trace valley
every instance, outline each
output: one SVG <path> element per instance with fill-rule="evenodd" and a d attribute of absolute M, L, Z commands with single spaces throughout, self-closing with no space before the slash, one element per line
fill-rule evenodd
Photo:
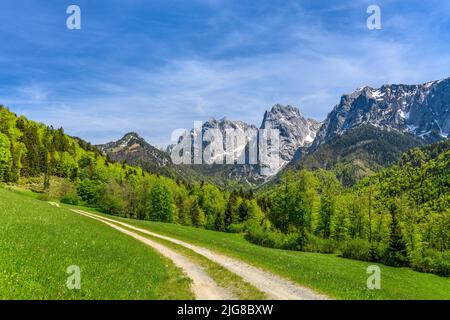
<path fill-rule="evenodd" d="M 377 89 L 365 87 L 343 96 L 324 122 L 304 118 L 296 107 L 276 105 L 265 113 L 260 128 L 279 129 L 281 166 L 269 164 L 271 175 L 263 175 L 265 163 L 247 164 L 175 165 L 170 156 L 171 145 L 166 152 L 156 148 L 132 131 L 117 141 L 95 146 L 81 139 L 68 136 L 62 128 L 57 129 L 15 114 L 5 107 L 0 107 L 0 215 L 2 224 L 0 262 L 3 272 L 0 280 L 8 289 L 0 290 L 0 298 L 23 299 L 263 299 L 290 300 L 355 299 L 448 299 L 450 268 L 450 143 L 445 134 L 448 129 L 449 79 L 414 86 L 387 85 Z M 189 133 L 193 137 L 202 135 L 204 130 L 211 129 L 225 134 L 229 129 L 258 129 L 241 121 L 211 119 Z M 66 268 L 78 265 L 89 281 L 81 291 L 67 291 L 64 285 Z M 367 287 L 367 270 L 375 265 L 381 269 L 382 289 L 374 290 Z M 245 158 L 249 157 L 245 138 L 236 140 L 244 143 L 229 151 L 226 142 L 221 150 Z M 193 145 L 189 157 L 199 153 Z M 113 284 L 105 283 L 107 278 L 116 279 Z M 79 263 L 68 263 L 75 257 Z M 208 140 L 201 147 L 209 147 Z"/>
<path fill-rule="evenodd" d="M 211 231 L 165 223 L 131 220 L 102 214 L 88 209 L 61 204 L 61 209 L 37 199 L 36 195 L 22 191 L 8 191 L 0 189 L 0 197 L 11 199 L 13 206 L 6 209 L 5 202 L 1 202 L 2 229 L 0 240 L 3 245 L 11 241 L 15 241 L 15 248 L 8 245 L 0 252 L 0 265 L 7 273 L 13 260 L 15 267 L 27 261 L 35 261 L 37 264 L 28 264 L 27 272 L 18 274 L 2 285 L 1 298 L 80 299 L 100 298 L 139 299 L 174 299 L 211 298 L 268 299 L 246 281 L 244 272 L 237 277 L 229 276 L 223 269 L 218 272 L 211 271 L 216 267 L 208 267 L 204 260 L 201 264 L 189 251 L 203 250 L 202 254 L 209 262 L 212 254 L 222 256 L 253 267 L 299 285 L 321 293 L 332 299 L 449 299 L 449 283 L 447 279 L 433 275 L 415 272 L 407 268 L 397 268 L 381 266 L 383 290 L 368 290 L 365 286 L 367 275 L 366 270 L 370 263 L 340 258 L 334 255 L 297 252 L 264 248 L 247 242 L 242 235 Z M 132 232 L 142 240 L 153 241 L 172 250 L 203 270 L 213 282 L 206 286 L 213 292 L 204 296 L 200 295 L 192 281 L 187 280 L 193 275 L 173 266 L 170 277 L 158 278 L 157 261 L 165 258 L 132 236 L 127 232 Z M 65 286 L 67 276 L 65 264 L 79 264 L 81 268 L 81 290 L 69 290 Z M 15 224 L 10 217 L 21 212 L 20 224 Z M 152 256 L 154 260 L 145 262 L 145 268 L 137 262 Z M 127 245 L 126 254 L 120 254 L 122 245 Z M 134 283 L 136 290 L 129 290 L 134 278 L 138 281 Z M 113 249 L 114 258 L 108 259 L 108 252 Z M 161 271 L 172 265 L 168 259 Z M 29 234 L 33 234 L 38 241 L 30 241 Z M 118 228 L 122 228 L 129 235 L 122 235 Z M 16 255 L 14 260 L 7 259 L 10 254 Z M 216 295 L 224 291 L 230 291 L 224 296 Z M 145 280 L 160 281 L 151 285 Z M 52 237 L 62 237 L 62 241 L 55 241 Z M 277 297 L 289 300 L 289 295 Z M 59 232 L 57 228 L 65 228 L 65 232 Z M 153 269 L 146 277 L 147 268 Z M 52 245 L 57 243 L 64 251 Z M 139 289 L 140 286 L 148 286 L 146 290 Z M 229 279 L 221 283 L 218 278 Z M 28 284 L 16 287 L 15 283 Z M 45 258 L 46 264 L 38 263 Z M 156 291 L 164 296 L 155 296 Z M 269 281 L 261 285 L 270 285 Z M 92 241 L 94 235 L 97 240 Z M 255 275 L 252 269 L 251 276 Z"/>

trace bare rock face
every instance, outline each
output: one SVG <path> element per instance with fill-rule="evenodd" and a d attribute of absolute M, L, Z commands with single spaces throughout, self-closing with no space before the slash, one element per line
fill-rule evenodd
<path fill-rule="evenodd" d="M 330 112 L 319 131 L 315 140 L 312 145 L 313 150 L 323 144 L 327 143 L 337 136 L 342 134 L 361 125 L 371 125 L 382 129 L 393 130 L 413 135 L 429 143 L 449 137 L 450 129 L 450 78 L 417 85 L 385 85 L 377 89 L 369 87 L 360 88 L 350 94 L 343 95 L 339 104 Z"/>
<path fill-rule="evenodd" d="M 199 158 L 203 160 L 202 164 L 195 164 L 191 167 L 203 174 L 221 176 L 251 183 L 258 183 L 266 181 L 279 172 L 285 165 L 291 161 L 299 148 L 309 146 L 314 139 L 320 123 L 314 120 L 304 118 L 296 107 L 279 105 L 273 106 L 271 110 L 265 112 L 260 129 L 273 129 L 279 132 L 279 159 L 268 158 L 268 162 L 262 162 L 258 141 L 250 148 L 249 132 L 258 132 L 258 127 L 241 121 L 235 121 L 224 118 L 217 120 L 213 118 L 203 123 L 201 127 L 192 129 L 189 134 L 192 150 L 192 163 Z M 218 131 L 223 139 L 221 149 L 212 156 L 213 160 L 217 160 L 216 164 L 205 163 L 205 156 L 201 157 L 202 151 L 207 150 L 211 145 L 207 137 L 210 130 Z M 237 142 L 230 146 L 227 138 L 228 130 L 234 130 Z M 227 161 L 227 157 L 232 154 L 237 159 L 241 158 L 245 159 L 245 163 L 231 163 Z M 256 161 L 251 161 L 250 150 L 254 147 L 258 155 Z M 194 143 L 202 134 L 203 144 Z M 168 147 L 167 151 L 172 152 L 173 145 Z M 183 136 L 179 142 L 183 141 Z"/>
<path fill-rule="evenodd" d="M 211 119 L 203 124 L 202 129 L 203 139 L 208 141 L 207 132 L 211 130 L 218 130 L 222 138 L 222 144 L 223 151 L 221 154 L 217 154 L 216 157 L 223 159 L 223 163 L 226 163 L 226 157 L 234 153 L 234 157 L 238 158 L 246 154 L 246 145 L 248 142 L 247 132 L 258 129 L 253 125 L 248 124 L 242 121 L 234 121 L 223 118 L 219 120 Z M 234 135 L 233 144 L 227 144 L 227 135 L 231 130 Z M 192 137 L 199 133 L 199 129 L 195 129 L 190 132 Z M 208 147 L 209 143 L 204 141 L 203 146 L 203 150 Z"/>
<path fill-rule="evenodd" d="M 274 129 L 278 131 L 280 144 L 279 157 L 277 161 L 262 163 L 259 158 L 257 164 L 249 162 L 249 142 L 244 133 L 252 130 L 257 131 L 257 127 L 241 121 L 232 121 L 225 118 L 218 120 L 212 119 L 204 123 L 201 129 L 203 134 L 212 128 L 220 131 L 225 138 L 227 129 L 235 129 L 238 135 L 245 135 L 237 139 L 243 143 L 234 146 L 230 151 L 225 143 L 226 139 L 224 139 L 223 149 L 223 153 L 220 157 L 226 160 L 226 155 L 233 153 L 238 157 L 242 156 L 247 159 L 246 164 L 234 164 L 227 172 L 228 177 L 243 181 L 256 182 L 263 181 L 278 173 L 284 166 L 292 160 L 297 150 L 301 147 L 305 147 L 310 145 L 314 139 L 316 133 L 320 126 L 320 123 L 311 119 L 307 119 L 302 116 L 297 108 L 290 106 L 284 106 L 279 104 L 272 107 L 271 111 L 266 111 L 261 124 L 260 129 Z M 191 130 L 191 138 L 198 136 L 200 128 Z M 203 143 L 203 148 L 208 147 L 209 143 Z M 194 145 L 194 152 L 196 152 Z"/>
<path fill-rule="evenodd" d="M 297 150 L 301 147 L 307 147 L 312 143 L 320 126 L 320 123 L 312 119 L 307 119 L 303 117 L 298 109 L 289 105 L 285 106 L 277 104 L 270 111 L 266 111 L 261 125 L 261 129 L 275 129 L 279 131 L 280 137 L 280 156 L 282 160 L 280 167 L 291 161 Z"/>
<path fill-rule="evenodd" d="M 257 183 L 263 178 L 260 173 L 260 168 L 257 162 L 252 164 L 249 160 L 249 140 L 245 133 L 252 131 L 257 131 L 257 128 L 253 125 L 248 124 L 242 121 L 235 121 L 224 118 L 217 120 L 213 118 L 205 122 L 201 128 L 192 129 L 190 134 L 193 142 L 201 132 L 203 139 L 202 147 L 201 151 L 198 144 L 192 144 L 192 150 L 193 154 L 201 154 L 210 147 L 211 143 L 209 141 L 208 134 L 215 130 L 219 131 L 222 138 L 221 144 L 223 149 L 221 153 L 216 154 L 210 159 L 218 162 L 215 164 L 208 164 L 204 156 L 199 156 L 203 159 L 202 164 L 192 165 L 193 169 L 204 175 L 208 175 L 221 176 L 225 178 L 252 183 Z M 234 131 L 235 141 L 231 146 L 227 142 L 227 135 L 230 130 Z M 243 157 L 245 163 L 241 164 L 237 164 L 237 159 Z M 236 160 L 231 162 L 226 160 L 231 154 Z"/>

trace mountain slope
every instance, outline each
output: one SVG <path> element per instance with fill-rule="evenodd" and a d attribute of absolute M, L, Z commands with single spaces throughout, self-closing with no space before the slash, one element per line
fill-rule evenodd
<path fill-rule="evenodd" d="M 377 89 L 366 87 L 361 88 L 350 94 L 343 95 L 340 102 L 330 113 L 320 129 L 312 146 L 313 149 L 354 128 L 364 124 L 370 124 L 388 130 L 393 130 L 404 133 L 409 133 L 428 142 L 433 142 L 448 137 L 450 132 L 450 78 L 418 85 L 385 85 Z"/>
<path fill-rule="evenodd" d="M 287 163 L 291 161 L 297 150 L 301 147 L 307 147 L 312 143 L 320 126 L 320 123 L 312 119 L 307 119 L 302 116 L 298 109 L 289 105 L 285 106 L 277 104 L 269 111 L 265 112 L 260 129 L 275 129 L 279 131 L 280 137 L 280 154 L 281 160 L 280 167 L 275 170 L 276 172 Z"/>
<path fill-rule="evenodd" d="M 111 160 L 118 162 L 125 162 L 132 165 L 137 165 L 148 171 L 167 175 L 171 175 L 175 169 L 172 165 L 171 167 L 172 162 L 169 155 L 165 152 L 154 147 L 148 143 L 136 133 L 132 132 L 126 134 L 119 140 L 100 145 L 96 145 L 101 151 L 109 156 Z"/>
<path fill-rule="evenodd" d="M 222 159 L 220 164 L 200 164 L 189 166 L 194 170 L 203 175 L 211 176 L 218 176 L 252 184 L 257 184 L 266 181 L 281 170 L 284 166 L 292 160 L 298 148 L 307 146 L 313 141 L 320 124 L 316 121 L 312 119 L 307 119 L 302 116 L 297 108 L 290 106 L 285 106 L 277 104 L 270 111 L 266 111 L 259 129 L 273 129 L 278 130 L 280 143 L 280 161 L 263 164 L 259 161 L 255 164 L 251 164 L 249 160 L 249 140 L 244 133 L 248 130 L 258 130 L 256 126 L 248 124 L 242 121 L 234 121 L 223 118 L 219 120 L 211 119 L 203 124 L 201 128 L 192 129 L 190 133 L 190 137 L 192 141 L 201 134 L 204 136 L 207 131 L 213 129 L 219 130 L 223 138 L 223 142 L 222 146 L 223 152 L 215 155 L 215 159 Z M 230 128 L 236 130 L 239 142 L 230 149 L 226 142 L 227 132 Z M 236 158 L 242 157 L 246 159 L 244 164 L 223 164 L 226 160 L 226 156 L 233 153 L 236 154 Z M 193 142 L 192 144 L 192 158 L 201 151 Z M 210 142 L 203 142 L 202 146 L 203 150 L 209 146 Z M 173 147 L 171 145 L 169 152 Z M 184 140 L 180 139 L 180 143 Z"/>
<path fill-rule="evenodd" d="M 226 156 L 234 153 L 237 160 L 241 157 L 248 157 L 248 147 L 249 139 L 245 133 L 249 130 L 258 130 L 255 126 L 246 123 L 242 121 L 235 121 L 224 118 L 218 120 L 213 118 L 203 123 L 200 128 L 195 128 L 190 131 L 190 135 L 192 151 L 192 164 L 179 166 L 187 167 L 201 176 L 208 177 L 214 177 L 217 179 L 230 180 L 249 183 L 250 184 L 256 183 L 262 179 L 259 166 L 256 164 L 249 164 L 247 159 L 244 165 L 236 162 L 233 164 L 226 164 Z M 206 134 L 210 130 L 214 130 L 219 131 L 222 137 L 221 146 L 221 152 L 217 152 L 212 159 L 218 162 L 221 159 L 220 163 L 208 163 L 203 152 L 209 147 L 211 143 L 205 140 Z M 231 149 L 227 144 L 227 130 L 233 130 L 236 137 L 236 142 Z M 200 150 L 200 145 L 193 142 L 201 136 L 203 137 Z M 203 162 L 200 164 L 195 164 L 194 158 L 196 155 Z M 182 143 L 184 137 L 181 137 L 179 143 Z M 169 152 L 174 147 L 169 146 Z"/>
<path fill-rule="evenodd" d="M 298 149 L 292 161 L 288 167 L 315 169 L 320 168 L 333 169 L 341 180 L 344 185 L 349 186 L 362 179 L 399 160 L 402 153 L 412 148 L 444 139 L 449 136 L 450 128 L 450 78 L 418 85 L 384 85 L 377 89 L 369 87 L 363 87 L 350 94 L 343 95 L 340 102 L 329 114 L 318 131 L 314 140 L 310 147 Z"/>
<path fill-rule="evenodd" d="M 357 187 L 361 189 L 370 186 L 374 186 L 374 188 L 379 188 L 385 199 L 406 196 L 416 208 L 420 208 L 426 213 L 431 210 L 439 212 L 448 211 L 450 206 L 450 140 L 446 140 L 419 148 L 414 148 L 403 154 L 401 158 L 396 164 L 361 182 Z M 447 250 L 450 249 L 450 237 L 447 242 L 442 240 L 443 245 Z"/>
<path fill-rule="evenodd" d="M 395 131 L 387 131 L 371 125 L 361 125 L 338 136 L 327 143 L 321 145 L 313 151 L 308 153 L 305 149 L 298 151 L 294 160 L 290 163 L 289 168 L 300 168 L 315 169 L 322 168 L 335 171 L 338 177 L 345 186 L 349 186 L 362 179 L 378 171 L 384 167 L 391 165 L 400 159 L 402 153 L 412 148 L 423 145 L 424 141 L 409 134 L 405 134 Z"/>
<path fill-rule="evenodd" d="M 214 174 L 208 174 L 208 170 L 204 172 L 194 165 L 175 165 L 172 161 L 169 148 L 168 152 L 159 149 L 153 146 L 135 132 L 131 132 L 124 135 L 121 139 L 96 146 L 103 154 L 108 156 L 112 161 L 124 163 L 134 166 L 138 166 L 151 173 L 158 174 L 174 179 L 178 179 L 186 183 L 191 183 L 201 181 L 211 182 L 221 186 L 225 186 L 231 183 L 225 174 L 218 176 Z M 211 171 L 215 168 L 209 168 Z"/>

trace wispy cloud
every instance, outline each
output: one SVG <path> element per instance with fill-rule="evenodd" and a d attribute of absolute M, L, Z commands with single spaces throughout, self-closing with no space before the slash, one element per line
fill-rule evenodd
<path fill-rule="evenodd" d="M 22 98 L 21 103 L 26 104 L 44 104 L 48 101 L 47 100 L 49 93 L 49 91 L 36 84 L 29 84 L 31 85 L 19 86 L 17 89 L 17 93 L 20 98 Z"/>
<path fill-rule="evenodd" d="M 145 29 L 126 30 L 113 37 L 97 25 L 87 39 L 81 37 L 82 42 L 74 55 L 36 55 L 34 63 L 28 61 L 33 71 L 27 76 L 25 70 L 19 69 L 20 78 L 0 79 L 3 86 L 0 90 L 1 101 L 34 119 L 58 126 L 64 126 L 68 132 L 98 143 L 117 138 L 127 131 L 138 131 L 151 142 L 160 146 L 168 144 L 173 129 L 193 127 L 193 121 L 225 116 L 259 125 L 264 111 L 276 103 L 297 105 L 304 115 L 322 120 L 338 101 L 341 94 L 349 92 L 362 85 L 378 86 L 387 83 L 418 83 L 447 76 L 450 57 L 448 44 L 442 44 L 432 32 L 444 27 L 426 20 L 414 31 L 412 19 L 424 15 L 420 11 L 396 11 L 397 1 L 385 1 L 383 30 L 371 32 L 365 29 L 365 7 L 350 1 L 334 6 L 313 2 L 313 7 L 302 6 L 296 1 L 285 1 L 277 6 L 268 1 L 249 2 L 245 4 L 232 1 L 198 1 L 200 13 L 184 13 L 190 16 L 188 31 L 184 23 L 167 17 L 162 32 L 168 37 L 150 38 Z M 445 16 L 433 10 L 436 17 L 445 22 Z M 0 55 L 0 59 L 14 59 L 13 55 Z"/>

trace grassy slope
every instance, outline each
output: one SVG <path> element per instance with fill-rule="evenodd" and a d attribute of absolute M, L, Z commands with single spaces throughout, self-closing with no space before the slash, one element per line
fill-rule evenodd
<path fill-rule="evenodd" d="M 266 248 L 251 244 L 244 239 L 242 235 L 224 233 L 187 227 L 171 224 L 125 219 L 116 217 L 116 219 L 128 222 L 134 225 L 219 251 L 248 262 L 286 277 L 338 299 L 450 299 L 450 279 L 428 274 L 416 272 L 408 268 L 395 268 L 381 265 L 381 290 L 368 290 L 366 286 L 367 276 L 366 269 L 371 263 L 341 258 L 334 255 L 298 252 Z"/>
<path fill-rule="evenodd" d="M 63 208 L 59 209 L 39 200 L 0 188 L 0 299 L 190 299 L 194 297 L 189 289 L 189 281 L 171 263 L 143 244 L 100 223 L 73 213 Z M 66 286 L 67 277 L 66 268 L 71 265 L 78 265 L 81 269 L 81 290 L 68 290 Z"/>

